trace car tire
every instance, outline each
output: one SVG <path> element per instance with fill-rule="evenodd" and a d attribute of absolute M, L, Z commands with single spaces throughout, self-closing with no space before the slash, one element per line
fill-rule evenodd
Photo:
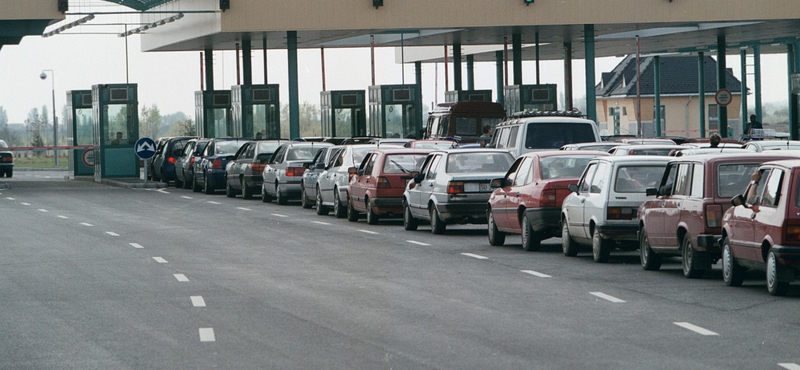
<path fill-rule="evenodd" d="M 490 245 L 495 246 L 502 246 L 505 241 L 505 233 L 498 229 L 491 209 L 489 209 L 487 213 L 487 233 Z"/>
<path fill-rule="evenodd" d="M 302 208 L 307 209 L 309 209 L 313 207 L 313 203 L 308 196 L 307 196 L 305 187 L 301 183 L 301 204 Z"/>
<path fill-rule="evenodd" d="M 276 202 L 277 204 L 281 205 L 285 205 L 289 202 L 286 196 L 281 194 L 283 193 L 282 192 L 279 184 L 276 184 L 275 187 L 276 197 L 275 195 Z"/>
<path fill-rule="evenodd" d="M 236 193 L 235 191 L 230 184 L 226 182 L 226 196 L 229 198 L 234 198 L 236 197 Z"/>
<path fill-rule="evenodd" d="M 316 198 L 316 214 L 319 215 L 328 215 L 329 213 L 329 209 L 325 206 L 323 205 L 321 192 L 319 188 L 317 186 L 316 193 L 317 193 Z"/>
<path fill-rule="evenodd" d="M 430 219 L 431 230 L 433 234 L 438 234 L 436 235 L 444 234 L 446 230 L 446 224 L 440 219 L 439 214 L 435 206 L 431 205 L 429 209 Z"/>
<path fill-rule="evenodd" d="M 12 178 L 13 176 L 13 168 L 9 168 L 6 172 L 6 177 L 8 178 Z"/>
<path fill-rule="evenodd" d="M 418 225 L 419 221 L 412 216 L 409 205 L 405 202 L 403 202 L 404 207 L 404 213 L 403 221 L 404 229 L 408 231 L 414 231 L 418 229 Z"/>
<path fill-rule="evenodd" d="M 207 194 L 213 194 L 215 190 L 214 189 L 209 182 L 209 177 L 207 174 L 204 178 L 204 193 Z"/>
<path fill-rule="evenodd" d="M 196 175 L 193 179 L 192 184 L 192 191 L 194 192 L 198 192 L 198 193 L 202 191 L 202 187 L 197 181 Z"/>
<path fill-rule="evenodd" d="M 599 263 L 603 263 L 607 262 L 610 254 L 611 248 L 611 241 L 602 238 L 600 234 L 599 229 L 595 226 L 592 239 L 592 244 L 593 260 Z"/>
<path fill-rule="evenodd" d="M 270 195 L 268 193 L 265 185 L 262 185 L 262 202 L 268 203 L 272 201 L 273 199 L 274 198 Z"/>
<path fill-rule="evenodd" d="M 722 263 L 722 273 L 725 284 L 729 286 L 741 286 L 743 282 L 746 269 L 738 264 L 732 254 L 729 240 L 727 237 L 723 240 Z"/>
<path fill-rule="evenodd" d="M 179 180 L 176 175 L 175 183 L 175 187 L 178 188 L 183 188 L 184 186 L 184 181 Z"/>
<path fill-rule="evenodd" d="M 192 187 L 193 183 L 193 179 L 192 178 L 190 183 L 190 179 L 185 173 L 184 175 L 183 188 L 185 189 L 189 189 Z"/>
<path fill-rule="evenodd" d="M 359 213 L 354 208 L 352 204 L 352 198 L 351 200 L 348 204 L 347 211 L 347 217 L 348 221 L 354 222 L 358 221 L 359 217 Z"/>
<path fill-rule="evenodd" d="M 334 189 L 334 216 L 337 218 L 345 218 L 347 213 L 346 206 L 342 205 L 339 194 L 339 190 L 338 189 Z"/>
<path fill-rule="evenodd" d="M 532 227 L 526 213 L 523 217 L 521 224 L 521 238 L 523 250 L 528 251 L 539 251 L 541 244 L 541 238 L 539 233 L 535 232 Z"/>
<path fill-rule="evenodd" d="M 661 256 L 655 253 L 650 246 L 648 237 L 643 227 L 639 232 L 640 250 L 640 261 L 643 269 L 649 271 L 656 271 L 660 269 L 662 262 Z"/>
<path fill-rule="evenodd" d="M 562 250 L 565 256 L 572 257 L 578 256 L 577 255 L 579 247 L 577 243 L 571 238 L 566 220 L 564 219 L 562 222 Z"/>
<path fill-rule="evenodd" d="M 373 225 L 377 225 L 379 222 L 379 217 L 374 211 L 371 205 L 370 206 L 369 198 L 365 198 L 366 216 L 366 220 L 368 224 Z"/>
<path fill-rule="evenodd" d="M 252 199 L 253 197 L 253 190 L 249 187 L 247 185 L 242 178 L 242 198 L 245 199 Z"/>
<path fill-rule="evenodd" d="M 768 253 L 766 269 L 766 281 L 769 294 L 773 296 L 782 296 L 786 295 L 789 286 L 789 282 L 778 280 L 779 272 L 784 267 L 778 264 L 774 252 L 771 248 Z"/>
<path fill-rule="evenodd" d="M 687 234 L 683 239 L 681 251 L 682 255 L 682 268 L 684 276 L 691 279 L 700 278 L 704 275 L 706 269 L 708 269 L 709 262 L 705 254 L 696 250 L 691 243 L 691 239 Z"/>

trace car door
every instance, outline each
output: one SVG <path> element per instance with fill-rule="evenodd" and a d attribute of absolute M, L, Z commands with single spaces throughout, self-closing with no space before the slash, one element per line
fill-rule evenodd
<path fill-rule="evenodd" d="M 610 183 L 612 174 L 611 165 L 605 162 L 599 162 L 591 183 L 584 203 L 582 203 L 583 213 L 583 223 L 576 237 L 592 238 L 590 227 L 592 220 L 598 223 L 605 222 L 605 216 Z"/>
<path fill-rule="evenodd" d="M 425 219 L 429 219 L 428 204 L 429 201 L 434 195 L 437 177 L 440 171 L 440 168 L 445 161 L 442 154 L 437 154 L 432 159 L 431 164 L 422 181 L 418 186 L 419 188 L 419 208 L 416 209 L 417 214 L 415 216 Z"/>
<path fill-rule="evenodd" d="M 507 212 L 505 212 L 506 219 L 505 220 L 507 229 L 515 233 L 520 233 L 521 229 L 520 225 L 521 221 L 521 216 L 518 211 L 521 201 L 522 190 L 529 181 L 532 174 L 532 168 L 533 158 L 529 157 L 524 157 L 517 170 L 517 172 L 512 185 L 507 194 Z"/>
<path fill-rule="evenodd" d="M 275 183 L 280 169 L 284 160 L 285 155 L 288 150 L 288 145 L 281 145 L 275 152 L 269 162 L 267 163 L 263 172 L 263 177 L 264 189 L 267 189 L 268 194 L 275 195 Z"/>
<path fill-rule="evenodd" d="M 235 155 L 234 160 L 229 162 L 226 169 L 226 174 L 228 183 L 234 188 L 237 189 L 241 188 L 241 183 L 240 179 L 242 172 L 242 165 L 246 158 L 246 154 L 250 145 L 249 143 L 244 145 L 237 151 Z"/>
<path fill-rule="evenodd" d="M 378 157 L 378 153 L 369 153 L 364 159 L 360 165 L 356 175 L 354 177 L 353 181 L 350 186 L 350 196 L 353 200 L 353 208 L 359 211 L 366 212 L 366 208 L 363 203 L 367 189 L 374 180 L 372 174 L 375 162 Z"/>
<path fill-rule="evenodd" d="M 335 171 L 342 166 L 344 160 L 343 157 L 343 153 L 347 150 L 339 150 L 331 160 L 325 171 L 320 174 L 317 181 L 319 190 L 319 196 L 325 203 L 329 203 L 333 202 L 333 189 L 336 177 Z"/>
<path fill-rule="evenodd" d="M 657 245 L 670 249 L 679 249 L 683 240 L 678 240 L 678 227 L 681 217 L 681 211 L 683 203 L 688 199 L 691 193 L 691 189 L 693 169 L 693 163 L 678 163 L 676 169 L 674 185 L 669 196 L 665 197 L 662 201 L 663 216 L 661 226 L 662 230 L 659 234 L 659 244 Z"/>
<path fill-rule="evenodd" d="M 774 168 L 770 173 L 769 177 L 766 181 L 759 205 L 751 208 L 752 231 L 750 231 L 752 235 L 746 244 L 748 246 L 746 258 L 754 261 L 765 262 L 763 253 L 761 251 L 761 246 L 766 236 L 778 232 L 783 232 L 783 208 L 778 207 L 784 195 L 784 183 L 789 181 L 783 169 L 779 168 Z"/>
<path fill-rule="evenodd" d="M 417 184 L 416 179 L 411 181 L 411 183 L 407 188 L 407 200 L 410 211 L 415 216 L 419 214 L 418 210 L 421 206 L 421 184 L 424 178 L 429 171 L 435 157 L 436 156 L 432 154 L 427 156 L 420 169 L 417 178 L 421 180 Z"/>
<path fill-rule="evenodd" d="M 754 226 L 754 221 L 760 211 L 762 200 L 766 193 L 765 189 L 771 176 L 771 168 L 760 168 L 761 179 L 757 185 L 753 196 L 746 200 L 746 205 L 735 206 L 729 223 L 731 224 L 731 234 L 728 236 L 730 240 L 732 252 L 736 257 L 754 261 L 764 261 L 760 254 L 760 234 L 758 240 L 758 244 L 755 243 L 756 238 Z"/>
<path fill-rule="evenodd" d="M 511 212 L 512 206 L 509 197 L 512 192 L 516 190 L 518 196 L 518 191 L 514 187 L 514 181 L 517 176 L 518 170 L 524 161 L 526 157 L 520 157 L 514 162 L 505 175 L 503 179 L 503 186 L 497 189 L 492 206 L 492 212 L 497 228 L 502 231 L 509 231 L 509 220 L 508 213 Z"/>
<path fill-rule="evenodd" d="M 566 197 L 562 205 L 562 210 L 566 213 L 567 221 L 567 226 L 572 237 L 585 237 L 585 233 L 583 232 L 584 216 L 583 206 L 589 194 L 591 184 L 599 164 L 598 162 L 593 162 L 588 165 L 577 185 L 578 190 Z"/>

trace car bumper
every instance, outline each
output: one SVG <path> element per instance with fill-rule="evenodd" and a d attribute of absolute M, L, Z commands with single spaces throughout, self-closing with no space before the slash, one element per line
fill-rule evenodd
<path fill-rule="evenodd" d="M 402 207 L 403 197 L 398 197 L 396 198 L 374 198 L 370 199 L 370 203 L 376 213 L 381 215 L 386 214 L 402 214 Z"/>
<path fill-rule="evenodd" d="M 535 232 L 556 231 L 560 231 L 560 224 L 561 208 L 555 207 L 546 208 L 526 209 L 526 215 L 528 216 L 528 220 L 532 228 Z"/>
<path fill-rule="evenodd" d="M 715 253 L 721 256 L 720 240 L 721 242 L 722 235 L 705 234 L 697 235 L 696 249 L 699 251 L 704 251 L 710 253 Z"/>
<path fill-rule="evenodd" d="M 297 182 L 287 183 L 281 183 L 280 185 L 281 195 L 288 198 L 295 198 L 299 199 L 301 194 L 302 189 L 298 180 Z"/>
<path fill-rule="evenodd" d="M 597 229 L 602 237 L 619 241 L 635 241 L 639 239 L 637 237 L 638 233 L 638 225 L 634 224 L 629 225 L 598 225 Z"/>
<path fill-rule="evenodd" d="M 437 208 L 440 214 L 440 218 L 446 223 L 462 223 L 485 224 L 487 223 L 487 201 L 475 202 L 453 203 L 438 204 Z"/>
<path fill-rule="evenodd" d="M 245 176 L 244 179 L 245 185 L 251 188 L 261 187 L 263 183 L 263 176 L 261 175 L 252 175 L 250 176 Z"/>
<path fill-rule="evenodd" d="M 226 187 L 225 170 L 212 170 L 207 173 L 207 180 L 209 185 L 213 188 L 218 189 Z"/>
<path fill-rule="evenodd" d="M 792 266 L 796 268 L 800 268 L 800 247 L 792 246 L 774 245 L 772 248 L 778 263 L 785 266 Z"/>

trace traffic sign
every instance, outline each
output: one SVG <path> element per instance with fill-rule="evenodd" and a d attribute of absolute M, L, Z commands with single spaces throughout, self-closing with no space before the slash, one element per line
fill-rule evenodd
<path fill-rule="evenodd" d="M 84 164 L 88 167 L 94 167 L 94 148 L 89 148 L 85 149 L 82 155 L 82 160 Z"/>
<path fill-rule="evenodd" d="M 727 106 L 731 103 L 732 99 L 732 95 L 730 91 L 726 89 L 720 89 L 715 95 L 715 99 L 718 105 L 723 106 Z"/>
<path fill-rule="evenodd" d="M 148 159 L 152 158 L 155 154 L 156 150 L 156 145 L 154 140 L 148 137 L 145 137 L 138 139 L 134 146 L 135 151 L 137 156 L 141 159 Z"/>

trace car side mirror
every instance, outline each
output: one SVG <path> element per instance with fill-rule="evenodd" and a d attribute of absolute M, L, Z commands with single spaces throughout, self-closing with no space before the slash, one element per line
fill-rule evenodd
<path fill-rule="evenodd" d="M 742 205 L 745 205 L 745 200 L 743 195 L 742 194 L 738 194 L 731 199 L 731 203 L 734 207 Z"/>
<path fill-rule="evenodd" d="M 364 174 L 364 170 L 362 169 L 360 169 L 356 171 L 356 175 L 358 176 L 362 176 Z"/>
<path fill-rule="evenodd" d="M 357 167 L 349 167 L 348 170 L 348 174 L 356 174 L 358 171 Z"/>
<path fill-rule="evenodd" d="M 410 174 L 411 177 L 413 178 L 419 175 L 419 171 L 411 171 Z"/>
<path fill-rule="evenodd" d="M 569 184 L 568 186 L 568 190 L 571 192 L 578 192 L 578 185 L 576 184 Z"/>
<path fill-rule="evenodd" d="M 497 179 L 492 179 L 490 184 L 491 188 L 502 188 L 504 184 L 504 178 L 495 178 Z"/>
<path fill-rule="evenodd" d="M 658 190 L 656 195 L 661 196 L 667 196 L 671 195 L 672 185 L 673 184 L 667 184 L 662 186 L 658 189 Z"/>
<path fill-rule="evenodd" d="M 416 183 L 421 183 L 424 178 L 424 174 L 422 173 L 418 173 L 415 177 L 414 175 L 413 181 Z"/>
<path fill-rule="evenodd" d="M 646 189 L 646 195 L 649 196 L 654 196 L 658 195 L 658 190 L 655 188 L 650 188 Z"/>

